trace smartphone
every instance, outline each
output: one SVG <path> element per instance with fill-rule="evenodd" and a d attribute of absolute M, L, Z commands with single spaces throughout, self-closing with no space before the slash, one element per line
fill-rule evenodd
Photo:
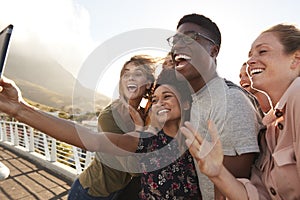
<path fill-rule="evenodd" d="M 8 53 L 10 41 L 11 33 L 12 35 L 13 26 L 14 25 L 10 24 L 0 32 L 0 78 L 2 75 L 4 70 L 6 59 Z"/>

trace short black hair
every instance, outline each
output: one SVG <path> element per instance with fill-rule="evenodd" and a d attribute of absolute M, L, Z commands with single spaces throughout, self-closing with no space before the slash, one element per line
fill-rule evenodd
<path fill-rule="evenodd" d="M 194 14 L 189 14 L 184 16 L 178 21 L 177 30 L 181 24 L 182 25 L 184 23 L 193 23 L 200 26 L 208 31 L 211 37 L 220 48 L 221 44 L 221 34 L 219 29 L 217 25 L 211 19 L 204 16 L 204 15 L 193 13 Z"/>

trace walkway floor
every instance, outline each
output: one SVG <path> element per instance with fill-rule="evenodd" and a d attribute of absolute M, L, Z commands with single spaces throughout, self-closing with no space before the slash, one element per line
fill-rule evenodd
<path fill-rule="evenodd" d="M 28 160 L 21 156 L 16 152 L 11 151 L 0 145 L 0 161 L 7 166 L 10 170 L 10 176 L 6 180 L 0 181 L 0 199 L 3 200 L 63 200 L 67 199 L 67 194 L 71 184 L 73 184 L 70 181 L 65 179 L 50 171 L 46 168 L 38 164 Z"/>

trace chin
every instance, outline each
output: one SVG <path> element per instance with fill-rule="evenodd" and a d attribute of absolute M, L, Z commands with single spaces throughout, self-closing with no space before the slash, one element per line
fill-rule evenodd
<path fill-rule="evenodd" d="M 252 88 L 253 88 L 255 89 L 251 89 L 256 93 L 258 91 L 262 91 L 263 89 L 263 87 L 260 87 L 264 85 L 265 84 L 260 84 L 258 81 L 256 84 L 252 83 Z"/>
<path fill-rule="evenodd" d="M 138 94 L 134 93 L 130 93 L 128 94 L 127 92 L 126 97 L 126 98 L 131 100 L 137 98 Z"/>
<path fill-rule="evenodd" d="M 166 123 L 167 119 L 167 117 L 158 117 L 157 120 L 159 124 L 164 125 Z"/>

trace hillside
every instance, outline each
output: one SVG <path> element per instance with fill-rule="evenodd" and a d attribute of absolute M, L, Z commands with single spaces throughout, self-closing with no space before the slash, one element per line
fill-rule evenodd
<path fill-rule="evenodd" d="M 20 88 L 22 92 L 23 97 L 38 103 L 60 109 L 76 110 L 76 113 L 93 112 L 97 109 L 101 109 L 110 102 L 109 98 L 83 86 L 77 82 L 75 78 L 58 63 L 49 57 L 45 56 L 41 57 L 29 56 L 28 53 L 24 53 L 18 49 L 14 48 L 10 50 L 9 57 L 8 57 L 4 74 L 7 77 L 15 81 Z M 75 85 L 76 87 L 76 94 L 81 94 L 73 97 Z"/>

